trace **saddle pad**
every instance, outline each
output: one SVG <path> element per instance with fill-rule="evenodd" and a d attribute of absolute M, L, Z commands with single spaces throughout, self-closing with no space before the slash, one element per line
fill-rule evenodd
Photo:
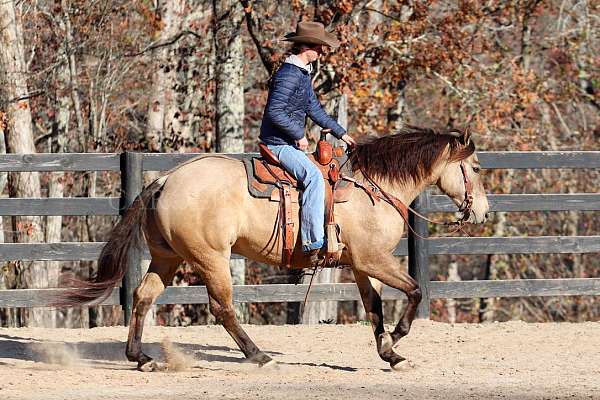
<path fill-rule="evenodd" d="M 251 195 L 257 198 L 267 198 L 272 201 L 280 201 L 280 190 L 275 184 L 276 181 L 263 163 L 264 159 L 261 157 L 244 157 L 243 160 L 246 170 L 248 182 L 248 188 Z M 268 167 L 279 179 L 290 182 L 292 186 L 291 192 L 292 196 L 292 202 L 297 203 L 302 190 L 298 187 L 295 179 L 279 167 L 269 164 Z M 337 184 L 334 194 L 334 202 L 338 203 L 348 201 L 353 186 L 351 182 L 340 180 Z"/>

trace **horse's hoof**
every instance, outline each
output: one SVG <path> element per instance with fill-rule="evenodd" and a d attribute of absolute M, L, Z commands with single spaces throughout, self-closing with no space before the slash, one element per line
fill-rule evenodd
<path fill-rule="evenodd" d="M 278 365 L 276 361 L 272 359 L 263 364 L 259 363 L 259 367 L 262 368 L 277 368 Z"/>
<path fill-rule="evenodd" d="M 276 362 L 270 357 L 264 353 L 260 352 L 249 358 L 249 361 L 257 364 L 261 367 L 272 365 L 272 364 Z"/>
<path fill-rule="evenodd" d="M 380 356 L 383 360 L 388 362 L 392 368 L 407 360 L 397 353 L 393 348 L 393 338 L 389 332 L 385 332 L 379 335 L 378 347 L 378 351 Z"/>
<path fill-rule="evenodd" d="M 414 368 L 414 364 L 408 360 L 406 359 L 401 359 L 403 360 L 394 363 L 390 361 L 390 366 L 392 370 L 399 372 L 406 372 L 413 369 Z"/>
<path fill-rule="evenodd" d="M 143 363 L 138 363 L 138 365 L 137 369 L 142 372 L 149 372 L 166 371 L 167 369 L 166 365 L 159 363 L 154 360 L 150 360 Z"/>

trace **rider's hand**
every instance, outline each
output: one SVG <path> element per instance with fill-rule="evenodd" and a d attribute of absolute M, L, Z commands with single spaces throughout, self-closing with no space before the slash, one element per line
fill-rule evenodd
<path fill-rule="evenodd" d="M 304 137 L 303 138 L 297 141 L 296 142 L 298 148 L 303 151 L 307 149 L 309 144 L 307 139 L 308 138 Z"/>
<path fill-rule="evenodd" d="M 355 139 L 348 135 L 349 134 L 344 134 L 341 139 L 349 146 L 352 148 L 355 147 L 356 143 Z"/>

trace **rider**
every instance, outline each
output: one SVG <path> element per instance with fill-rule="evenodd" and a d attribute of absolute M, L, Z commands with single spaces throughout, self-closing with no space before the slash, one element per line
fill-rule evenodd
<path fill-rule="evenodd" d="M 325 47 L 337 48 L 340 43 L 333 34 L 325 31 L 323 24 L 316 22 L 299 22 L 295 32 L 288 33 L 285 40 L 293 42 L 291 53 L 271 79 L 268 99 L 264 112 L 259 139 L 277 156 L 281 165 L 303 185 L 301 217 L 301 230 L 302 248 L 314 261 L 322 248 L 326 245 L 324 235 L 324 181 L 320 171 L 308 158 L 304 152 L 308 146 L 308 141 L 305 135 L 305 119 L 306 115 L 323 128 L 329 129 L 336 138 L 341 139 L 351 146 L 355 146 L 355 141 L 336 121 L 324 111 L 313 90 L 311 81 L 312 63 L 324 53 Z"/>

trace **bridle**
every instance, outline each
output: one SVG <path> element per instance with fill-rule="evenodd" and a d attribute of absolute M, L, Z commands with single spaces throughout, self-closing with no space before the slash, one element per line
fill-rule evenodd
<path fill-rule="evenodd" d="M 462 214 L 462 218 L 456 222 L 462 225 L 467 222 L 471 215 L 472 211 L 473 201 L 473 185 L 467 174 L 466 169 L 465 163 L 461 159 L 460 166 L 463 177 L 463 181 L 465 190 L 464 199 L 463 203 L 459 206 L 459 210 Z"/>

